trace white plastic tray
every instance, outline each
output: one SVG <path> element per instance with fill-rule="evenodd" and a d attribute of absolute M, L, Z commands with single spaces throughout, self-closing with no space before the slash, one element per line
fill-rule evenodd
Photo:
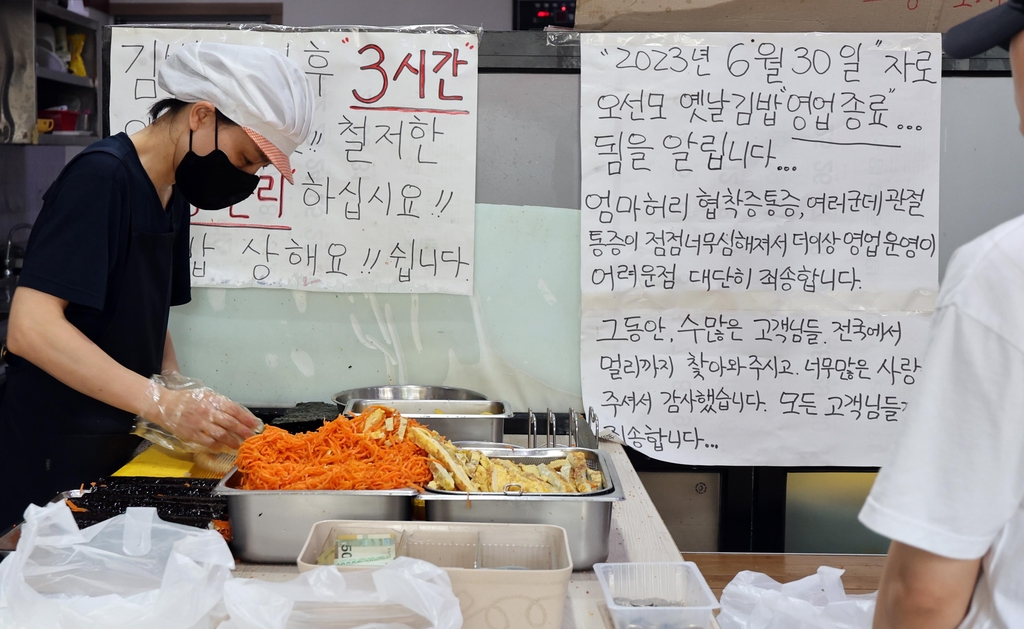
<path fill-rule="evenodd" d="M 718 608 L 719 604 L 696 565 L 691 562 L 672 562 L 668 563 L 597 563 L 594 567 L 616 629 L 707 629 L 712 626 L 713 610 Z M 617 598 L 634 600 L 653 599 L 682 603 L 682 606 L 662 607 L 638 607 L 616 603 Z"/>
<path fill-rule="evenodd" d="M 445 569 L 451 578 L 453 591 L 460 601 L 464 619 L 463 629 L 491 629 L 495 619 L 501 619 L 499 625 L 512 628 L 557 629 L 561 627 L 569 580 L 573 569 L 566 529 L 550 525 L 418 522 L 352 521 L 329 520 L 315 523 L 296 562 L 301 573 L 317 567 L 317 558 L 332 531 L 354 534 L 392 531 L 401 536 L 397 554 L 427 560 Z M 466 554 L 467 538 L 480 540 L 477 552 Z M 357 567 L 338 567 L 343 571 L 362 569 Z M 502 569 L 515 565 L 518 569 Z"/>

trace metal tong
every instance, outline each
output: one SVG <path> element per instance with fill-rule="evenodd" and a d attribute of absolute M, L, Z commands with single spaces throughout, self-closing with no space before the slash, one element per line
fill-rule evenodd
<path fill-rule="evenodd" d="M 545 415 L 545 422 L 546 426 L 544 447 L 549 448 L 557 447 L 556 424 L 555 414 L 548 408 Z M 527 446 L 530 448 L 538 448 L 538 429 L 537 418 L 532 409 L 528 409 L 528 419 Z"/>
<path fill-rule="evenodd" d="M 568 446 L 592 449 L 597 449 L 599 445 L 596 429 L 598 422 L 594 409 L 590 407 L 587 417 L 571 408 L 568 414 Z M 548 408 L 545 414 L 545 436 L 544 447 L 549 448 L 557 447 L 557 426 L 555 414 Z M 539 430 L 537 415 L 532 410 L 528 408 L 527 447 L 532 448 L 538 448 Z"/>

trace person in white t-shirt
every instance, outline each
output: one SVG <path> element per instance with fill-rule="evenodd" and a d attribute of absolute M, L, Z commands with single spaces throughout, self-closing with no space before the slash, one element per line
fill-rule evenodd
<path fill-rule="evenodd" d="M 1003 224 L 957 250 L 949 265 L 934 313 L 924 373 L 891 461 L 882 469 L 859 517 L 868 528 L 893 540 L 880 585 L 874 622 L 875 629 L 996 629 L 1024 627 L 1024 216 Z M 1008 47 L 1022 134 L 1024 130 L 1024 0 L 1011 0 L 948 31 L 942 44 L 947 55 L 960 58 L 973 56 L 998 45 Z"/>

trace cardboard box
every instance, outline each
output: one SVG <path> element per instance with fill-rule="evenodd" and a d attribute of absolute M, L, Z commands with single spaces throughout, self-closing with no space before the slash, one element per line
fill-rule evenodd
<path fill-rule="evenodd" d="M 586 31 L 648 32 L 699 32 L 703 31 L 742 32 L 944 32 L 954 25 L 999 4 L 1001 0 L 578 0 L 575 22 L 577 30 Z"/>

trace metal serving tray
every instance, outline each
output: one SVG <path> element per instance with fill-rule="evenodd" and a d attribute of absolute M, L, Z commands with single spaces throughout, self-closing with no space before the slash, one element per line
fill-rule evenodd
<path fill-rule="evenodd" d="M 403 416 L 417 421 L 453 441 L 479 441 L 502 442 L 504 434 L 504 420 L 513 416 L 510 405 L 504 402 L 484 400 L 383 400 L 360 399 L 349 401 L 343 412 L 359 415 L 366 407 L 378 405 L 394 408 Z"/>
<path fill-rule="evenodd" d="M 562 493 L 555 492 L 543 493 L 524 493 L 519 485 L 508 485 L 503 492 L 474 492 L 470 496 L 517 496 L 524 495 L 553 497 L 558 496 L 576 497 L 589 496 L 610 492 L 614 487 L 609 477 L 603 474 L 600 451 L 580 448 L 551 448 L 531 449 L 515 447 L 503 447 L 499 444 L 480 444 L 476 446 L 471 442 L 455 442 L 456 447 L 466 450 L 473 450 L 481 452 L 489 458 L 500 458 L 517 464 L 530 465 L 538 465 L 565 458 L 571 452 L 582 452 L 585 456 L 588 468 L 602 472 L 603 487 L 590 492 Z M 430 489 L 430 493 L 459 496 L 464 499 L 467 492 Z"/>
<path fill-rule="evenodd" d="M 388 385 L 384 386 L 368 387 L 347 390 L 335 394 L 331 399 L 337 404 L 339 413 L 344 411 L 344 407 L 352 400 L 361 399 L 386 400 L 426 400 L 430 399 L 441 400 L 487 400 L 486 396 L 477 392 L 466 389 L 452 387 L 438 386 L 408 385 Z"/>
<path fill-rule="evenodd" d="M 428 491 L 420 496 L 425 501 L 426 517 L 428 521 L 514 523 L 555 525 L 565 528 L 568 534 L 570 550 L 575 570 L 586 570 L 608 558 L 612 504 L 625 499 L 613 462 L 605 452 L 575 448 L 553 448 L 549 449 L 480 449 L 490 458 L 502 458 L 517 462 L 539 464 L 563 458 L 572 450 L 586 452 L 591 464 L 595 464 L 604 477 L 605 489 L 589 494 L 491 493 L 477 493 Z"/>
<path fill-rule="evenodd" d="M 234 467 L 214 489 L 214 494 L 226 496 L 233 538 L 230 545 L 235 557 L 243 561 L 263 563 L 294 563 L 313 525 L 318 521 L 331 519 L 408 521 L 412 515 L 412 498 L 419 494 L 415 489 L 348 491 L 312 490 L 250 490 L 237 489 L 242 476 Z"/>

